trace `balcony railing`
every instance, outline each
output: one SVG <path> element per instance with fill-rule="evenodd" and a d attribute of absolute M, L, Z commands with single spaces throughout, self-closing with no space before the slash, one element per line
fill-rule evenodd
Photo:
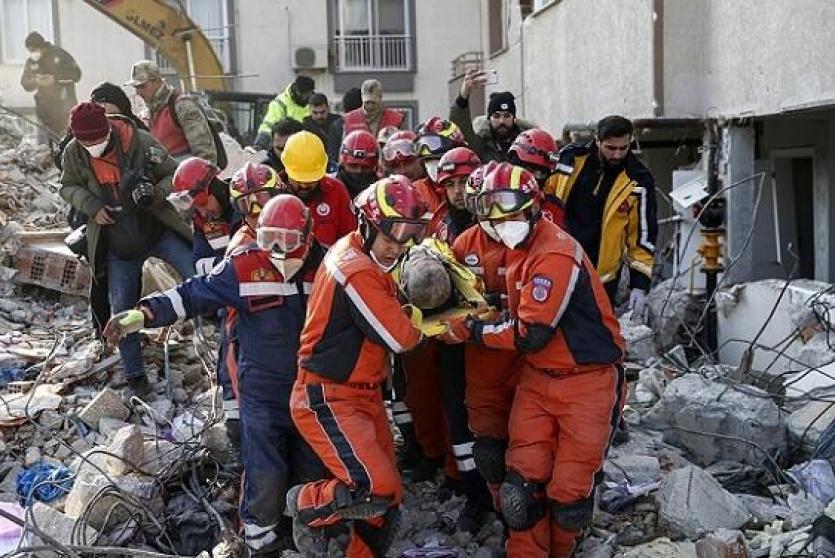
<path fill-rule="evenodd" d="M 410 35 L 402 34 L 395 35 L 335 36 L 334 41 L 337 52 L 337 71 L 402 71 L 412 69 L 412 44 Z"/>

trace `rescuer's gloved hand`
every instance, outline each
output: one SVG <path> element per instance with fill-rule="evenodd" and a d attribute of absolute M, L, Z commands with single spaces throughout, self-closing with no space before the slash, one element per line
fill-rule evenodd
<path fill-rule="evenodd" d="M 109 320 L 104 329 L 102 334 L 109 342 L 114 344 L 126 336 L 132 333 L 137 332 L 144 327 L 145 321 L 145 315 L 142 310 L 132 309 L 118 313 Z"/>

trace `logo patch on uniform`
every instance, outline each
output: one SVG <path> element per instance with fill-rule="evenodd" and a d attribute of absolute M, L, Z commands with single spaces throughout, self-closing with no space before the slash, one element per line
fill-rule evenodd
<path fill-rule="evenodd" d="M 534 276 L 532 282 L 533 286 L 532 291 L 532 298 L 538 302 L 543 302 L 549 298 L 552 285 L 552 281 L 546 277 L 540 276 Z"/>
<path fill-rule="evenodd" d="M 622 202 L 618 209 L 618 212 L 623 214 L 628 213 L 629 209 L 629 204 L 625 201 L 623 202 Z"/>
<path fill-rule="evenodd" d="M 316 211 L 318 215 L 322 216 L 326 216 L 330 213 L 331 209 L 330 205 L 325 202 L 322 202 L 317 206 Z"/>
<path fill-rule="evenodd" d="M 465 255 L 464 259 L 464 263 L 469 266 L 474 266 L 478 265 L 479 261 L 479 256 L 475 253 L 470 253 Z"/>
<path fill-rule="evenodd" d="M 255 282 L 274 281 L 278 280 L 276 274 L 272 271 L 265 268 L 259 268 L 252 272 L 251 276 L 251 280 Z"/>

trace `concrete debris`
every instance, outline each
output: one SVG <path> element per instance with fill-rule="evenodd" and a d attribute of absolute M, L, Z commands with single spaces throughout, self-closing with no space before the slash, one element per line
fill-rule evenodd
<path fill-rule="evenodd" d="M 626 346 L 626 357 L 628 361 L 644 363 L 658 356 L 655 344 L 655 336 L 653 330 L 646 325 L 640 324 L 633 324 L 630 318 L 626 317 L 621 317 L 619 321 Z"/>
<path fill-rule="evenodd" d="M 637 546 L 630 550 L 616 554 L 616 558 L 695 558 L 695 547 L 693 543 L 685 542 L 673 542 L 667 538 L 661 538 L 648 543 Z"/>
<path fill-rule="evenodd" d="M 79 539 L 93 543 L 100 535 L 95 529 L 89 526 L 85 526 L 80 529 L 76 526 L 76 521 L 69 516 L 41 502 L 35 502 L 31 509 L 34 522 L 38 529 L 61 544 L 73 544 Z M 43 540 L 31 531 L 27 535 L 27 545 L 32 546 L 49 545 L 48 541 Z M 60 556 L 64 553 L 40 552 L 36 555 L 40 557 Z"/>
<path fill-rule="evenodd" d="M 79 418 L 89 426 L 98 429 L 100 419 L 105 417 L 126 420 L 130 413 L 129 409 L 126 407 L 118 393 L 109 388 L 105 388 L 98 393 L 95 397 L 79 414 Z"/>
<path fill-rule="evenodd" d="M 659 479 L 661 475 L 659 458 L 653 456 L 639 455 L 625 455 L 616 457 L 607 460 L 604 465 L 604 473 L 607 478 L 615 482 L 627 482 L 631 484 L 643 484 L 653 482 Z"/>
<path fill-rule="evenodd" d="M 835 420 L 835 406 L 826 401 L 810 401 L 791 414 L 786 421 L 789 439 L 793 445 L 800 448 L 805 456 L 811 455 L 826 428 Z"/>
<path fill-rule="evenodd" d="M 787 447 L 785 424 L 779 408 L 764 392 L 750 386 L 744 386 L 737 389 L 722 383 L 708 380 L 697 374 L 688 374 L 672 381 L 665 390 L 661 403 L 670 429 L 665 432 L 664 441 L 686 449 L 695 463 L 706 466 L 721 460 L 729 460 L 743 463 L 760 464 L 764 459 L 763 451 L 772 456 L 785 451 Z"/>
<path fill-rule="evenodd" d="M 689 335 L 687 329 L 691 329 L 698 321 L 703 308 L 696 297 L 690 294 L 685 286 L 670 279 L 659 284 L 650 291 L 647 300 L 649 308 L 649 323 L 656 335 L 656 344 L 662 351 L 681 343 L 689 344 Z"/>
<path fill-rule="evenodd" d="M 659 521 L 674 535 L 680 535 L 690 539 L 697 539 L 705 534 L 720 528 L 737 529 L 743 526 L 751 518 L 748 510 L 735 496 L 728 492 L 712 477 L 702 469 L 692 465 L 673 471 L 663 480 L 656 497 L 659 505 Z"/>
<path fill-rule="evenodd" d="M 697 558 L 748 558 L 749 556 L 746 540 L 742 532 L 737 530 L 719 529 L 696 543 L 696 550 Z"/>
<path fill-rule="evenodd" d="M 118 430 L 113 436 L 112 440 L 107 447 L 107 470 L 110 475 L 123 475 L 133 470 L 142 463 L 144 451 L 144 442 L 142 433 L 137 425 L 127 425 Z"/>

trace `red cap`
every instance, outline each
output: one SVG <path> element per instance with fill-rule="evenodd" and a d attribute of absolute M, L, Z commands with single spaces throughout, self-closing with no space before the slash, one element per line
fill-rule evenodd
<path fill-rule="evenodd" d="M 83 141 L 90 141 L 101 140 L 105 138 L 110 130 L 110 126 L 103 107 L 96 103 L 90 102 L 83 102 L 78 104 L 70 111 L 69 124 L 74 137 Z"/>

